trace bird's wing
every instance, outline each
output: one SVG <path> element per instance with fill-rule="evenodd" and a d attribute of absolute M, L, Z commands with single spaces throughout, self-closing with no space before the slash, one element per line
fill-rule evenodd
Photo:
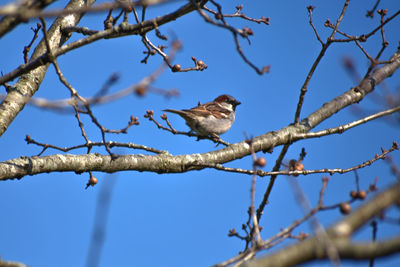
<path fill-rule="evenodd" d="M 229 116 L 230 111 L 222 107 L 218 104 L 214 102 L 210 102 L 205 104 L 197 106 L 189 110 L 191 112 L 199 116 L 207 117 L 209 116 L 213 116 L 219 119 L 225 118 Z"/>

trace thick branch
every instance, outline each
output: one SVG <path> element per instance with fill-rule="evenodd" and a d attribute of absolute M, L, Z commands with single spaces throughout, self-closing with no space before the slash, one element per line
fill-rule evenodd
<path fill-rule="evenodd" d="M 0 163 L 0 179 L 8 179 L 47 172 L 68 171 L 84 172 L 91 171 L 114 172 L 127 170 L 148 171 L 160 173 L 176 173 L 202 169 L 209 165 L 225 163 L 250 155 L 251 151 L 249 145 L 244 141 L 239 143 L 233 144 L 222 149 L 206 153 L 200 154 L 173 156 L 166 154 L 152 156 L 140 155 L 131 155 L 121 156 L 113 161 L 110 157 L 97 154 L 81 155 L 56 155 L 44 157 L 24 157 L 7 161 Z M 319 109 L 306 118 L 299 125 L 291 125 L 276 132 L 270 132 L 254 138 L 252 144 L 255 152 L 262 151 L 267 151 L 277 146 L 290 143 L 297 140 L 293 138 L 296 134 L 307 132 L 332 115 L 351 104 L 359 102 L 363 97 L 374 89 L 375 85 L 379 83 L 386 78 L 391 76 L 400 65 L 400 53 L 396 52 L 392 58 L 391 62 L 374 71 L 369 77 L 362 81 L 359 86 L 348 91 L 325 104 Z"/>
<path fill-rule="evenodd" d="M 338 239 L 332 242 L 332 244 L 335 248 L 341 259 L 356 260 L 367 260 L 386 256 L 400 252 L 400 237 L 391 239 L 380 242 L 359 243 L 349 242 L 348 240 Z M 304 249 L 299 249 L 297 252 L 291 251 L 287 254 L 281 254 L 277 257 L 272 258 L 267 257 L 264 261 L 249 262 L 248 264 L 241 265 L 241 267 L 258 267 L 279 266 L 283 267 L 288 266 L 296 266 L 296 265 L 307 261 L 319 259 L 328 259 L 326 251 L 316 239 L 312 239 L 312 241 L 307 243 L 308 246 Z M 307 257 L 308 259 L 301 260 L 301 258 L 306 258 Z M 293 260 L 291 263 L 290 258 Z"/>
<path fill-rule="evenodd" d="M 388 207 L 400 198 L 400 183 L 397 183 L 379 194 L 354 212 L 328 229 L 327 233 L 333 245 L 337 251 L 341 259 L 363 260 L 380 257 L 392 254 L 396 252 L 400 252 L 400 237 L 376 243 L 353 243 L 349 241 L 347 237 L 363 225 L 364 225 L 372 218 Z M 288 266 L 293 266 L 313 260 L 318 259 L 327 259 L 327 252 L 323 245 L 319 242 L 317 238 L 313 237 L 304 241 L 283 249 L 269 256 L 249 262 L 240 266 L 247 267 Z"/>
<path fill-rule="evenodd" d="M 1 259 L 0 260 L 0 267 L 29 267 L 23 263 L 19 262 L 9 261 L 5 261 Z"/>

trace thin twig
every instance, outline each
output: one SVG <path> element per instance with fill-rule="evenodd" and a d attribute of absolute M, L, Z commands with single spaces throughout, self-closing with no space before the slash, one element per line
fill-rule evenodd
<path fill-rule="evenodd" d="M 357 126 L 368 122 L 375 119 L 395 113 L 400 111 L 400 105 L 393 108 L 388 109 L 360 119 L 344 125 L 339 126 L 334 128 L 330 128 L 316 132 L 301 133 L 295 134 L 291 137 L 293 141 L 304 139 L 320 137 L 333 134 L 340 134 L 347 130 L 348 130 Z"/>
<path fill-rule="evenodd" d="M 367 10 L 366 18 L 367 17 L 373 18 L 374 13 L 380 2 L 380 0 L 377 0 L 375 4 L 371 10 Z"/>
<path fill-rule="evenodd" d="M 70 91 L 72 100 L 72 104 L 76 113 L 76 118 L 77 118 L 83 135 L 87 143 L 90 142 L 83 128 L 83 124 L 79 117 L 79 113 L 83 113 L 78 108 L 76 99 L 82 102 L 85 109 L 85 114 L 89 115 L 93 123 L 100 129 L 103 141 L 104 146 L 106 150 L 113 159 L 114 155 L 111 151 L 107 143 L 105 136 L 106 133 L 126 133 L 128 128 L 133 125 L 137 125 L 137 117 L 136 120 L 132 116 L 130 121 L 126 127 L 119 130 L 111 130 L 104 127 L 98 120 L 94 115 L 86 99 L 79 95 L 79 94 L 66 79 L 61 70 L 58 64 L 56 59 L 53 55 L 49 42 L 47 34 L 46 23 L 44 19 L 40 17 L 43 27 L 42 26 L 45 42 L 47 49 L 47 53 L 49 56 L 50 60 L 54 66 L 57 74 L 60 80 Z M 88 152 L 91 150 L 88 146 Z"/>
<path fill-rule="evenodd" d="M 162 125 L 154 119 L 154 111 L 152 110 L 147 110 L 145 115 L 143 116 L 146 118 L 150 121 L 151 121 L 160 129 L 170 132 L 175 135 L 185 135 L 191 137 L 196 137 L 198 141 L 199 140 L 205 139 L 213 141 L 214 143 L 221 144 L 227 146 L 231 145 L 228 142 L 224 141 L 220 138 L 216 138 L 212 136 L 199 136 L 192 132 L 187 132 L 179 131 L 173 128 L 170 122 L 168 121 L 167 116 L 165 113 L 160 117 L 167 122 L 168 128 Z"/>
<path fill-rule="evenodd" d="M 238 39 L 238 35 L 248 40 L 248 36 L 254 34 L 251 30 L 247 28 L 243 29 L 237 29 L 227 24 L 223 16 L 221 18 L 222 23 L 219 23 L 210 18 L 202 9 L 202 6 L 201 6 L 193 0 L 191 0 L 192 3 L 197 6 L 197 10 L 199 14 L 203 17 L 205 21 L 213 25 L 229 30 L 233 35 L 233 36 L 237 51 L 244 61 L 260 75 L 265 73 L 269 71 L 270 66 L 264 66 L 266 67 L 259 68 L 248 59 L 243 52 L 240 44 Z M 221 14 L 221 6 L 215 2 L 212 3 L 217 7 L 219 13 Z"/>
<path fill-rule="evenodd" d="M 262 201 L 259 205 L 259 206 L 257 210 L 257 220 L 260 221 L 262 215 L 265 207 L 268 202 L 269 197 L 273 187 L 275 181 L 277 176 L 276 174 L 272 174 L 266 191 L 264 194 L 263 200 Z M 283 160 L 288 150 L 290 145 L 286 144 L 282 149 L 282 150 L 272 170 L 272 172 L 278 172 L 281 166 Z"/>
<path fill-rule="evenodd" d="M 325 229 L 316 217 L 312 215 L 310 218 L 310 224 L 319 242 L 324 248 L 333 266 L 340 266 L 340 259 L 337 251 L 335 247 L 327 234 Z M 288 178 L 288 180 L 294 194 L 297 200 L 296 202 L 299 203 L 305 214 L 306 215 L 311 212 L 312 208 L 304 192 L 300 187 L 297 180 Z M 322 197 L 324 192 L 327 185 L 327 179 L 323 180 L 323 184 L 322 188 L 320 192 L 320 198 L 317 208 L 322 207 L 319 204 L 322 203 Z"/>
<path fill-rule="evenodd" d="M 227 18 L 241 18 L 249 21 L 259 23 L 257 24 L 263 23 L 267 25 L 270 25 L 270 19 L 268 18 L 262 17 L 259 19 L 255 19 L 247 16 L 243 13 L 235 12 L 237 13 L 231 14 L 222 14 L 211 9 L 204 5 L 202 8 L 203 9 L 217 17 L 220 15 L 221 16 Z M 216 3 L 215 1 L 209 1 L 211 2 Z"/>
<path fill-rule="evenodd" d="M 339 168 L 331 169 L 326 168 L 322 169 L 310 170 L 292 171 L 288 170 L 280 171 L 274 171 L 266 172 L 268 171 L 257 170 L 256 173 L 259 177 L 271 176 L 271 179 L 268 188 L 273 186 L 272 180 L 275 180 L 278 175 L 286 175 L 291 176 L 306 175 L 320 173 L 326 173 L 332 175 L 336 173 L 343 174 L 349 172 L 369 166 L 378 160 L 382 159 L 386 159 L 387 155 L 395 150 L 398 150 L 398 145 L 395 141 L 390 149 L 386 150 L 382 150 L 382 154 L 376 154 L 373 158 L 355 166 L 349 168 L 343 169 Z M 212 168 L 219 170 L 230 172 L 246 174 L 250 175 L 254 175 L 254 171 L 245 169 L 237 168 L 226 167 L 220 164 L 211 164 L 207 165 L 198 165 L 200 166 Z M 268 198 L 269 194 L 272 189 L 269 190 L 267 189 L 264 199 L 262 203 L 257 211 L 257 215 L 262 215 L 262 210 L 268 202 Z"/>
<path fill-rule="evenodd" d="M 37 38 L 38 37 L 38 33 L 41 27 L 41 24 L 37 23 L 37 27 L 35 28 L 31 27 L 31 29 L 34 33 L 34 35 L 31 41 L 28 45 L 24 47 L 23 53 L 24 57 L 24 62 L 25 64 L 28 63 L 29 60 L 28 55 L 31 48 L 34 42 Z"/>
<path fill-rule="evenodd" d="M 309 23 L 313 30 L 315 34 L 317 39 L 321 44 L 323 47 L 324 45 L 324 43 L 320 37 L 317 30 L 316 29 L 316 28 L 313 23 L 313 13 L 312 13 L 315 7 L 311 5 L 307 7 L 307 8 L 309 15 Z"/>
<path fill-rule="evenodd" d="M 339 26 L 343 18 L 349 2 L 349 0 L 346 0 L 336 24 L 331 34 L 325 43 L 321 41 L 317 34 L 317 38 L 322 45 L 322 48 L 317 58 L 314 62 L 308 74 L 307 75 L 306 79 L 301 88 L 298 102 L 295 114 L 294 123 L 298 125 L 302 107 L 304 102 L 304 98 L 306 93 L 308 89 L 308 85 L 316 69 L 316 68 L 320 62 L 326 51 L 332 42 Z M 308 9 L 310 16 L 310 20 L 311 22 L 312 16 L 312 8 L 308 8 Z M 313 28 L 313 24 L 310 23 Z"/>
<path fill-rule="evenodd" d="M 371 222 L 372 232 L 372 242 L 376 242 L 377 232 L 377 222 L 378 221 L 374 220 Z M 374 265 L 375 258 L 371 258 L 369 261 L 369 267 L 373 267 Z"/>
<path fill-rule="evenodd" d="M 155 26 L 156 25 L 160 26 L 196 10 L 196 7 L 190 2 L 172 12 L 156 18 L 147 20 L 139 24 L 132 25 L 124 24 L 119 25 L 84 38 L 71 43 L 69 43 L 58 48 L 54 48 L 52 52 L 54 57 L 57 57 L 71 51 L 102 39 L 114 38 L 131 35 L 139 35 L 154 30 Z M 21 75 L 41 65 L 51 62 L 48 54 L 44 52 L 44 54 L 29 62 L 20 66 L 12 71 L 0 77 L 0 85 L 12 80 Z"/>
<path fill-rule="evenodd" d="M 64 152 L 67 152 L 78 149 L 85 148 L 99 147 L 104 145 L 104 143 L 102 142 L 92 142 L 90 141 L 83 144 L 73 146 L 69 147 L 62 147 L 50 144 L 44 143 L 39 142 L 31 138 L 30 135 L 26 135 L 25 141 L 29 144 L 34 144 L 38 146 L 43 148 L 42 151 L 36 156 L 39 156 L 46 150 L 50 148 Z M 123 143 L 112 141 L 108 141 L 107 144 L 110 148 L 115 147 L 122 147 L 126 148 L 143 150 L 149 152 L 155 153 L 157 154 L 168 153 L 167 151 L 161 150 L 143 145 L 136 144 L 132 143 Z"/>

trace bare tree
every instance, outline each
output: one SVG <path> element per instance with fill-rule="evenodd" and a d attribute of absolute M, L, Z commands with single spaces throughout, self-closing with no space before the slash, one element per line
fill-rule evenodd
<path fill-rule="evenodd" d="M 312 141 L 321 138 L 327 142 L 329 136 L 340 134 L 382 118 L 394 118 L 400 111 L 400 98 L 398 92 L 389 88 L 385 80 L 397 74 L 400 64 L 400 49 L 387 41 L 387 34 L 399 38 L 398 31 L 400 10 L 387 10 L 377 1 L 375 7 L 365 7 L 366 21 L 373 21 L 368 31 L 353 33 L 342 26 L 352 2 L 348 0 L 344 1 L 335 19 L 325 21 L 324 28 L 314 22 L 314 14 L 318 8 L 311 6 L 305 7 L 315 39 L 309 42 L 319 43 L 319 51 L 300 88 L 291 90 L 298 100 L 289 125 L 254 137 L 245 128 L 243 140 L 232 144 L 214 136 L 198 136 L 194 133 L 179 130 L 166 114 L 155 115 L 160 111 L 131 109 L 132 114 L 145 113 L 143 117 L 153 125 L 153 133 L 158 128 L 174 135 L 185 135 L 187 142 L 197 141 L 215 143 L 215 147 L 204 153 L 193 153 L 189 151 L 182 155 L 173 155 L 159 147 L 153 147 L 150 142 L 143 144 L 114 140 L 134 127 L 142 127 L 137 116 L 131 115 L 127 124 L 118 129 L 109 129 L 94 109 L 133 95 L 142 97 L 152 93 L 170 98 L 179 95 L 179 90 L 157 88 L 154 84 L 164 72 L 170 71 L 171 76 L 184 72 L 213 71 L 210 64 L 196 56 L 191 57 L 192 65 L 185 66 L 175 60 L 183 44 L 176 37 L 180 32 L 164 32 L 162 27 L 193 13 L 202 18 L 205 27 L 217 27 L 234 37 L 226 42 L 233 46 L 245 65 L 241 67 L 249 69 L 258 75 L 271 75 L 269 61 L 260 66 L 247 55 L 243 46 L 250 42 L 255 32 L 248 25 L 261 25 L 266 30 L 274 25 L 268 17 L 255 18 L 243 11 L 244 5 L 233 6 L 205 0 L 176 1 L 154 0 L 130 1 L 123 0 L 98 4 L 94 1 L 70 0 L 65 8 L 52 7 L 53 0 L 23 0 L 10 3 L 0 8 L 0 38 L 12 33 L 18 25 L 27 22 L 35 22 L 32 39 L 28 38 L 21 59 L 24 63 L 12 69 L 2 69 L 0 83 L 6 90 L 0 106 L 0 137 L 4 135 L 27 104 L 47 111 L 66 113 L 73 117 L 84 142 L 63 147 L 49 142 L 42 142 L 27 133 L 25 141 L 39 149 L 38 155 L 26 156 L 22 150 L 20 156 L 0 162 L 0 180 L 24 179 L 28 176 L 38 176 L 45 173 L 63 172 L 88 173 L 86 188 L 98 184 L 94 172 L 112 173 L 124 171 L 151 172 L 159 174 L 180 173 L 210 169 L 216 172 L 229 172 L 252 177 L 249 206 L 241 230 L 231 229 L 227 235 L 243 241 L 243 251 L 220 263 L 216 266 L 291 266 L 326 258 L 334 265 L 340 265 L 341 260 L 366 260 L 372 266 L 376 258 L 392 255 L 400 251 L 400 235 L 396 234 L 391 239 L 376 240 L 377 221 L 386 222 L 385 212 L 400 202 L 400 172 L 391 154 L 399 148 L 394 136 L 390 147 L 377 148 L 377 155 L 356 160 L 360 163 L 347 167 L 309 169 L 306 164 L 307 146 L 298 152 L 298 159 L 288 158 L 288 150 L 296 142 Z M 124 89 L 111 90 L 119 79 L 118 74 L 111 74 L 99 90 L 86 98 L 80 85 L 74 85 L 63 71 L 62 56 L 111 39 L 121 39 L 137 35 L 145 52 L 140 64 L 158 60 L 159 66 L 150 74 Z M 355 47 L 368 63 L 367 69 L 360 68 L 351 57 L 344 60 L 343 69 L 348 72 L 356 85 L 323 103 L 308 116 L 302 116 L 311 81 L 317 76 L 328 52 L 335 46 Z M 292 224 L 282 226 L 280 231 L 269 237 L 263 236 L 263 230 L 269 223 L 261 221 L 278 177 L 287 176 L 304 217 L 294 219 Z M 317 131 L 314 129 L 347 107 L 352 107 L 374 94 L 383 104 L 384 109 L 374 112 L 358 109 L 359 119 Z M 348 198 L 337 197 L 334 204 L 326 205 L 324 198 L 331 176 L 347 173 L 355 176 L 356 186 Z M 383 189 L 378 178 L 366 189 L 361 187 L 357 170 L 372 167 L 381 160 L 385 160 L 395 179 Z M 68 90 L 69 98 L 54 100 L 35 96 L 50 68 L 54 67 L 60 84 Z M 319 197 L 316 205 L 311 205 L 297 181 L 308 175 L 324 175 L 322 182 L 314 191 Z M 329 227 L 319 221 L 316 215 L 330 210 L 339 210 L 345 216 Z M 102 30 L 79 26 L 81 19 L 92 14 L 105 17 Z M 353 240 L 355 232 L 372 222 L 374 237 L 366 243 Z M 257 180 L 269 176 L 269 182 L 259 201 L 256 197 Z M 102 251 L 93 246 L 87 266 L 98 266 L 96 251 Z M 276 155 L 276 160 L 269 171 L 263 171 L 268 156 L 260 153 Z M 152 11 L 162 6 L 174 7 L 180 6 L 164 14 L 153 15 Z M 84 118 L 88 118 L 101 139 L 93 139 Z M 313 234 L 295 232 L 309 221 Z M 287 247 L 277 249 L 277 245 L 290 239 L 299 240 Z M 252 167 L 247 169 L 243 158 L 252 158 Z M 2 261 L 0 266 L 14 266 L 19 263 Z M 105 241 L 94 233 L 92 243 Z M 227 167 L 230 162 L 239 163 L 241 167 Z M 351 204 L 363 201 L 353 212 Z M 275 247 L 271 254 L 256 256 Z M 383 93 L 377 97 L 376 92 L 381 85 Z M 395 128 L 399 126 L 398 121 L 390 121 Z M 269 89 L 272 94 L 279 94 L 279 90 Z M 116 154 L 114 148 L 127 150 Z M 119 110 L 109 110 L 113 113 L 118 114 Z M 258 97 L 250 92 L 248 97 Z M 383 227 L 395 227 L 382 223 Z M 234 10 L 230 14 L 224 10 Z M 274 53 L 267 50 L 262 53 Z M 37 38 L 42 40 L 35 44 Z"/>

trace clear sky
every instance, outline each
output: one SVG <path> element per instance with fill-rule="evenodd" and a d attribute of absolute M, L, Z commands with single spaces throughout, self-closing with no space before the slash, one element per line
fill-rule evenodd
<path fill-rule="evenodd" d="M 88 174 L 62 173 L 43 174 L 0 183 L 0 258 L 19 261 L 31 266 L 85 266 L 92 235 L 99 192 L 108 188 L 111 193 L 108 221 L 101 217 L 96 220 L 107 224 L 105 240 L 99 266 L 209 266 L 233 257 L 244 248 L 244 241 L 226 236 L 232 227 L 239 231 L 247 219 L 247 209 L 250 204 L 251 176 L 207 170 L 177 174 L 125 172 L 113 174 L 94 173 L 99 180 L 97 185 L 85 190 Z M 100 121 L 108 128 L 119 129 L 125 126 L 131 115 L 139 117 L 140 125 L 132 127 L 126 135 L 107 135 L 107 140 L 138 143 L 168 151 L 173 155 L 205 152 L 221 148 L 209 141 L 201 141 L 159 130 L 155 125 L 143 118 L 146 110 L 154 110 L 157 119 L 165 108 L 189 108 L 211 100 L 223 93 L 231 94 L 243 104 L 237 107 L 237 118 L 233 128 L 221 137 L 231 143 L 243 141 L 245 131 L 250 136 L 257 136 L 270 131 L 276 131 L 292 123 L 301 86 L 321 47 L 308 23 L 307 5 L 314 4 L 314 23 L 324 41 L 332 31 L 322 26 L 327 18 L 335 22 L 345 1 L 224 1 L 223 13 L 233 13 L 237 4 L 244 3 L 243 12 L 252 18 L 270 17 L 270 27 L 235 18 L 227 21 L 238 28 L 249 27 L 254 31 L 250 46 L 246 40 L 240 40 L 245 55 L 258 66 L 271 65 L 271 73 L 261 76 L 243 62 L 236 50 L 231 33 L 208 24 L 195 12 L 159 28 L 162 33 L 182 40 L 183 45 L 174 62 L 186 67 L 193 66 L 192 55 L 208 64 L 208 69 L 201 72 L 173 73 L 167 69 L 153 85 L 165 89 L 177 88 L 181 96 L 169 99 L 151 92 L 144 97 L 132 96 L 93 109 Z M 162 62 L 159 56 L 152 56 L 147 64 L 140 63 L 146 50 L 137 35 L 96 42 L 60 57 L 58 61 L 66 78 L 84 96 L 91 96 L 97 92 L 111 74 L 117 72 L 121 78 L 110 90 L 118 91 L 131 85 L 153 72 Z M 297 142 L 291 146 L 285 162 L 298 156 L 303 146 L 308 153 L 304 161 L 305 169 L 348 168 L 370 159 L 383 148 L 389 148 L 394 140 L 399 141 L 399 122 L 379 120 L 355 128 L 340 135 Z M 39 142 L 63 146 L 71 146 L 84 143 L 73 114 L 58 114 L 27 105 L 0 139 L 0 161 L 39 154 L 41 149 L 24 141 L 26 133 Z M 362 75 L 369 63 L 355 44 L 337 43 L 329 49 L 311 81 L 301 115 L 301 119 L 350 88 L 356 84 L 343 67 L 343 58 L 351 58 Z M 302 216 L 302 212 L 284 176 L 278 178 L 261 221 L 262 237 L 266 239 Z M 32 30 L 38 21 L 33 19 L 0 39 L 0 71 L 7 73 L 23 63 L 23 48 L 32 39 Z M 367 9 L 371 9 L 374 1 L 353 0 L 349 6 L 340 30 L 353 35 L 367 33 L 379 24 L 379 15 L 371 19 L 365 17 Z M 357 113 L 355 108 L 346 108 L 319 125 L 315 130 L 338 126 L 387 108 L 369 96 L 356 106 L 365 113 Z M 354 189 L 354 173 L 342 175 L 336 174 L 331 177 L 324 200 L 327 205 L 348 199 L 349 192 Z M 378 187 L 382 188 L 394 182 L 387 163 L 381 161 L 358 171 L 361 187 L 365 189 L 378 177 Z M 51 65 L 36 96 L 55 100 L 69 97 L 69 92 L 59 81 Z M 323 175 L 309 175 L 296 178 L 312 204 L 316 205 Z M 386 29 L 389 46 L 384 53 L 384 59 L 395 52 L 400 36 L 400 19 L 396 18 Z M 79 25 L 101 30 L 106 13 L 86 15 Z M 148 9 L 147 19 L 170 12 L 183 5 L 185 0 Z M 317 218 L 326 226 L 342 218 L 339 210 L 320 213 Z M 84 115 L 83 122 L 91 141 L 101 141 L 100 131 Z M 376 89 L 378 94 L 398 88 L 400 74 L 396 74 Z M 399 227 L 379 223 L 378 238 L 400 234 Z M 387 8 L 389 16 L 399 9 L 398 0 L 383 0 L 378 8 Z M 256 202 L 260 202 L 270 178 L 262 178 L 257 181 Z M 380 47 L 381 38 L 377 35 L 365 47 L 371 55 L 376 55 Z M 271 170 L 282 148 L 277 146 L 272 154 L 263 155 L 267 160 L 266 170 Z M 378 260 L 376 266 L 400 266 L 400 257 Z M 250 156 L 226 165 L 248 169 L 252 166 Z M 168 118 L 178 130 L 188 130 L 183 120 L 171 114 Z M 367 226 L 354 237 L 358 240 L 370 240 L 371 228 Z M 149 38 L 156 44 L 170 45 L 150 33 Z M 114 149 L 119 154 L 146 153 L 142 151 Z M 307 223 L 293 232 L 306 231 L 313 234 Z M 64 7 L 65 1 L 57 1 L 52 7 Z M 44 155 L 62 153 L 54 150 L 47 150 Z M 399 164 L 400 153 L 394 152 L 394 159 Z M 76 150 L 69 153 L 84 154 L 86 150 Z M 354 266 L 355 262 L 344 262 L 342 266 Z M 107 154 L 102 147 L 92 151 Z M 398 217 L 398 210 L 390 210 L 390 214 Z M 75 33 L 70 42 L 82 37 Z M 298 242 L 290 239 L 283 244 Z"/>

